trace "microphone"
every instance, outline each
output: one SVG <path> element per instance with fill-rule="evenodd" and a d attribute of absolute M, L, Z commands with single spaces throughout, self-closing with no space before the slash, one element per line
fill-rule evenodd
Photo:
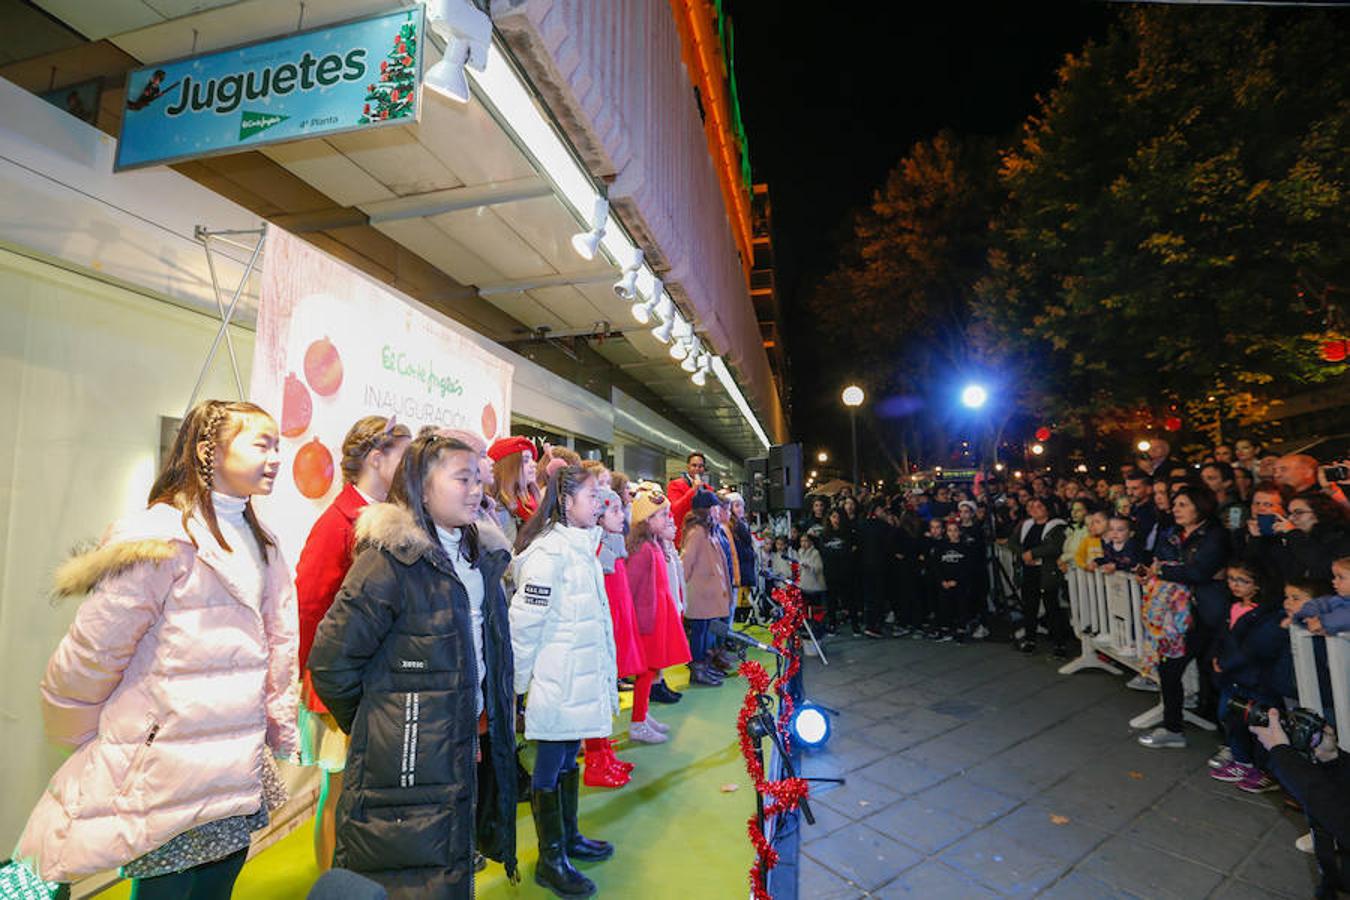
<path fill-rule="evenodd" d="M 783 655 L 774 647 L 764 643 L 746 634 L 730 628 L 724 620 L 718 619 L 710 621 L 709 631 L 714 635 L 720 638 L 729 638 L 745 645 L 759 650 L 777 655 Z"/>

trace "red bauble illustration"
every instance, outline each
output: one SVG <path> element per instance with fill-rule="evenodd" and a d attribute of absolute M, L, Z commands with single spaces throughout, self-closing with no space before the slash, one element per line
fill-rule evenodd
<path fill-rule="evenodd" d="M 1173 416 L 1167 416 L 1163 422 L 1163 426 L 1166 431 L 1173 432 L 1179 431 L 1182 426 L 1182 421 L 1179 417 Z"/>
<path fill-rule="evenodd" d="M 390 102 L 398 102 L 399 98 L 399 93 L 396 88 L 391 90 L 390 97 Z"/>
<path fill-rule="evenodd" d="M 1321 355 L 1324 361 L 1334 363 L 1339 363 L 1345 360 L 1350 349 L 1350 341 L 1327 341 L 1322 344 L 1321 349 Z"/>
<path fill-rule="evenodd" d="M 486 439 L 491 440 L 495 437 L 497 430 L 497 414 L 492 404 L 488 402 L 485 406 L 482 412 L 481 421 L 482 433 Z"/>
<path fill-rule="evenodd" d="M 413 61 L 410 55 L 404 55 L 401 60 L 401 64 L 404 66 L 408 66 L 412 64 Z"/>
<path fill-rule="evenodd" d="M 312 402 L 309 391 L 294 373 L 289 373 L 286 377 L 284 385 L 281 424 L 281 434 L 291 438 L 300 437 L 308 428 L 312 418 Z"/>
<path fill-rule="evenodd" d="M 334 476 L 334 461 L 331 453 L 317 436 L 313 440 L 300 447 L 293 462 L 292 471 L 294 483 L 301 494 L 310 499 L 319 499 L 325 496 L 332 485 Z"/>
<path fill-rule="evenodd" d="M 1037 441 L 1043 442 L 1047 441 L 1051 438 L 1052 432 L 1048 427 L 1042 426 L 1035 431 L 1035 437 Z"/>
<path fill-rule="evenodd" d="M 310 344 L 305 353 L 304 366 L 306 379 L 310 387 L 321 396 L 331 396 L 342 386 L 343 368 L 340 356 L 336 348 L 326 337 Z"/>

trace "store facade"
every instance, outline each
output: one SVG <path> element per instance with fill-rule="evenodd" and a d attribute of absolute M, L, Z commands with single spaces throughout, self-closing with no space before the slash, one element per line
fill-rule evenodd
<path fill-rule="evenodd" d="M 144 502 L 165 440 L 198 381 L 201 396 L 249 396 L 261 278 L 246 265 L 263 226 L 283 228 L 395 292 L 445 328 L 511 367 L 511 429 L 548 435 L 635 476 L 665 478 L 696 448 L 719 480 L 739 482 L 744 459 L 785 438 L 781 409 L 764 403 L 762 387 L 742 379 L 763 349 L 736 345 L 733 331 L 700 315 L 719 304 L 691 277 L 681 284 L 666 264 L 691 249 L 672 234 L 664 248 L 651 226 L 628 227 L 645 207 L 609 190 L 617 222 L 596 260 L 580 259 L 570 237 L 588 226 L 585 191 L 605 188 L 561 128 L 550 132 L 576 171 L 562 171 L 539 127 L 553 116 L 502 45 L 493 44 L 497 69 L 473 74 L 475 97 L 466 105 L 427 99 L 420 122 L 406 128 L 288 143 L 234 157 L 113 173 L 117 139 L 11 82 L 0 79 L 0 191 L 7 213 L 0 220 L 0 412 L 10 427 L 0 447 L 0 472 L 10 489 L 0 493 L 0 670 L 13 689 L 0 720 L 0 738 L 11 748 L 0 807 L 0 840 L 12 839 L 61 755 L 43 742 L 34 685 L 76 606 L 47 602 L 49 574 L 73 546 L 96 539 L 107 523 Z M 279 21 L 274 4 L 247 2 L 118 33 L 115 7 L 104 25 L 118 51 L 143 64 L 169 59 L 200 51 L 286 34 L 298 23 Z M 643 268 L 648 297 L 665 276 L 676 311 L 703 357 L 706 384 L 698 385 L 647 325 L 634 329 L 628 303 L 613 291 L 617 256 L 639 243 L 662 269 Z M 309 3 L 307 28 L 340 21 L 389 7 L 389 3 Z M 225 346 L 202 368 L 236 285 L 240 297 Z M 314 785 L 306 772 L 291 773 L 298 817 Z M 575 375 L 556 359 L 565 340 L 577 359 Z M 209 257 L 201 229 L 238 235 L 210 240 Z M 656 22 L 663 4 L 651 3 L 646 12 Z M 728 232 L 720 252 L 736 255 Z"/>

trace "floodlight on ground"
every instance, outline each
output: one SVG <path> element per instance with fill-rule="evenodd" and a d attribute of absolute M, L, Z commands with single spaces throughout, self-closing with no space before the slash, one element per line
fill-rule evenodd
<path fill-rule="evenodd" d="M 806 703 L 795 711 L 790 721 L 790 729 L 795 743 L 806 748 L 816 748 L 826 745 L 831 735 L 830 719 L 823 709 L 811 703 Z"/>

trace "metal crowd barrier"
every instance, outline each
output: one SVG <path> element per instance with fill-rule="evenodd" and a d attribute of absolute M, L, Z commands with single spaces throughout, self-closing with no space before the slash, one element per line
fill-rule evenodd
<path fill-rule="evenodd" d="M 1335 722 L 1340 749 L 1350 752 L 1350 636 L 1338 635 L 1319 637 L 1311 634 L 1302 626 L 1292 625 L 1289 630 L 1300 706 L 1314 710 Z M 1325 641 L 1327 667 L 1324 673 L 1316 661 L 1315 644 L 1319 640 Z M 1333 715 L 1329 717 L 1323 701 L 1324 687 L 1331 698 Z"/>
<path fill-rule="evenodd" d="M 1066 574 L 1072 626 L 1080 641 L 1080 655 L 1058 669 L 1065 675 L 1088 669 L 1097 669 L 1122 675 L 1122 667 L 1138 674 L 1147 654 L 1149 639 L 1142 617 L 1142 587 L 1137 577 L 1128 573 L 1088 572 L 1071 564 Z M 1140 729 L 1154 727 L 1162 722 L 1162 702 L 1130 720 L 1131 727 Z M 1198 690 L 1199 675 L 1193 661 L 1185 671 L 1183 682 L 1188 695 Z M 1184 714 L 1187 721 L 1207 730 L 1215 730 L 1215 724 L 1187 710 Z M 1156 682 L 1156 676 L 1151 674 L 1148 678 Z"/>

